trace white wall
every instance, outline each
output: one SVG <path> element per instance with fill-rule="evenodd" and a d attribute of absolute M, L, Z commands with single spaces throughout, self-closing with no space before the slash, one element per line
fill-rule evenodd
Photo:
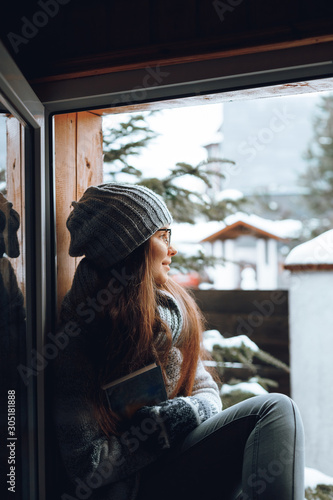
<path fill-rule="evenodd" d="M 235 250 L 236 252 L 235 240 L 225 240 L 222 246 L 218 246 L 223 252 L 223 256 L 227 261 L 224 266 L 219 266 L 215 268 L 214 275 L 215 287 L 218 289 L 233 289 L 238 287 L 239 283 L 239 266 L 233 263 L 235 260 Z M 216 241 L 215 245 L 218 243 Z"/>
<path fill-rule="evenodd" d="M 258 289 L 267 290 L 276 289 L 278 284 L 278 262 L 277 241 L 272 239 L 269 240 L 259 239 L 257 241 L 257 275 Z"/>
<path fill-rule="evenodd" d="M 333 271 L 305 271 L 301 272 L 292 272 L 290 280 L 289 305 L 290 309 L 290 341 L 291 385 L 292 397 L 299 407 L 304 423 L 306 446 L 306 465 L 319 470 L 329 475 L 333 476 Z"/>

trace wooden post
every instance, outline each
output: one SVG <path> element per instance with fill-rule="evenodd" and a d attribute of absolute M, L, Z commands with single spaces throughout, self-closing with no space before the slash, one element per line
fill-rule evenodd
<path fill-rule="evenodd" d="M 66 226 L 66 221 L 71 209 L 71 202 L 80 198 L 85 190 L 90 185 L 96 185 L 103 182 L 103 152 L 102 129 L 102 117 L 90 112 L 81 112 L 55 116 L 54 120 L 55 138 L 54 144 L 56 203 L 57 276 L 57 295 L 58 311 L 65 294 L 71 286 L 74 273 L 79 260 L 68 255 L 70 236 Z"/>

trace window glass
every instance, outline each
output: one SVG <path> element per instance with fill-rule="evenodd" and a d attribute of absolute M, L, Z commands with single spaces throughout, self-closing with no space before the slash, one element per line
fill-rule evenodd
<path fill-rule="evenodd" d="M 26 361 L 26 327 L 25 292 L 26 286 L 24 230 L 24 177 L 23 152 L 24 128 L 17 119 L 3 112 L 0 116 L 0 345 L 1 361 L 0 365 L 1 395 L 0 402 L 1 421 L 0 457 L 1 477 L 5 479 L 7 492 L 16 493 L 16 498 L 24 498 L 26 487 L 24 475 L 27 465 L 26 453 L 27 445 L 27 407 L 26 400 L 27 390 L 25 377 Z"/>

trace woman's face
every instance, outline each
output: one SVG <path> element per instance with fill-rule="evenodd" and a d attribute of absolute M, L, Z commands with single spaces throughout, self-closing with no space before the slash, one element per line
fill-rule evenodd
<path fill-rule="evenodd" d="M 170 227 L 167 225 L 160 230 L 155 233 L 150 239 L 151 246 L 152 270 L 154 279 L 157 285 L 161 285 L 165 283 L 168 278 L 167 274 L 170 270 L 171 259 L 177 252 L 173 246 L 169 245 L 169 233 L 165 230 Z"/>

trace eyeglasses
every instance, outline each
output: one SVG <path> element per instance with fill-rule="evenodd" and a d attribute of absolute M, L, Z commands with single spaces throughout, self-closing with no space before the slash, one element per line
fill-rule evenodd
<path fill-rule="evenodd" d="M 169 248 L 171 244 L 171 229 L 169 228 L 163 228 L 163 229 L 156 230 L 162 232 L 166 233 L 161 237 L 167 246 Z"/>

